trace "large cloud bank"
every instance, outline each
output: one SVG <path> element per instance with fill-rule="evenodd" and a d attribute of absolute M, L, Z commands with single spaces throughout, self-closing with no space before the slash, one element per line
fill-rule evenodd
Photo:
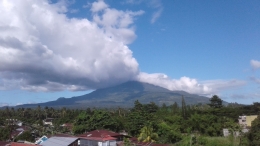
<path fill-rule="evenodd" d="M 86 19 L 70 19 L 65 16 L 66 5 L 61 3 L 51 4 L 46 0 L 27 0 L 23 1 L 9 0 L 2 0 L 0 4 L 0 72 L 2 88 L 9 88 L 18 85 L 22 89 L 38 91 L 61 90 L 82 90 L 99 88 L 122 82 L 131 79 L 138 74 L 138 62 L 132 57 L 132 53 L 126 45 L 132 42 L 135 38 L 134 29 L 130 26 L 133 22 L 134 17 L 143 13 L 142 11 L 135 12 L 129 11 L 125 12 L 112 9 L 102 1 L 93 3 L 91 9 L 93 16 L 93 22 Z"/>
<path fill-rule="evenodd" d="M 137 80 L 148 83 L 163 87 L 170 90 L 182 90 L 191 93 L 203 95 L 208 95 L 220 93 L 221 91 L 239 87 L 244 85 L 247 83 L 246 82 L 234 79 L 232 80 L 216 80 L 198 81 L 197 79 L 193 79 L 185 76 L 180 78 L 181 79 L 172 79 L 165 74 L 161 73 L 148 74 L 143 72 L 142 72 L 137 76 Z"/>
<path fill-rule="evenodd" d="M 238 82 L 231 82 L 231 86 L 224 85 L 220 83 L 216 84 L 216 81 L 201 84 L 195 79 L 191 79 L 188 77 L 183 77 L 178 80 L 172 79 L 163 74 L 149 74 L 139 71 L 138 63 L 127 45 L 133 42 L 136 37 L 133 25 L 135 18 L 144 13 L 143 11 L 123 11 L 110 8 L 108 4 L 101 0 L 92 3 L 90 10 L 93 16 L 92 20 L 66 17 L 67 7 L 64 1 L 52 4 L 47 0 L 25 0 L 21 1 L 13 0 L 1 0 L 0 6 L 0 89 L 4 90 L 15 89 L 19 89 L 33 91 L 57 91 L 68 90 L 72 91 L 94 89 L 105 87 L 121 83 L 130 80 L 136 80 L 146 82 L 167 88 L 171 90 L 182 90 L 193 93 L 202 94 L 207 94 L 216 92 L 223 87 L 231 88 L 229 87 L 239 86 L 244 83 Z M 256 62 L 256 68 L 259 67 Z"/>

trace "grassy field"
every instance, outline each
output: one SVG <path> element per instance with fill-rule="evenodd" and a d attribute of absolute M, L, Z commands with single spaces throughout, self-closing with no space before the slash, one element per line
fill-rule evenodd
<path fill-rule="evenodd" d="M 197 136 L 187 136 L 183 138 L 183 140 L 173 145 L 174 146 L 238 146 L 240 142 L 240 138 L 239 137 L 235 138 L 230 136 L 231 137 L 215 137 Z"/>

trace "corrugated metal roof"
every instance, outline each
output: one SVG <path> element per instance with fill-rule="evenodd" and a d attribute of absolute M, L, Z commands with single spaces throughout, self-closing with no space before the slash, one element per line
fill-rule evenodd
<path fill-rule="evenodd" d="M 72 137 L 52 137 L 50 138 L 46 141 L 40 144 L 43 146 L 67 146 L 76 141 L 77 140 L 79 139 L 75 137 L 76 138 Z"/>

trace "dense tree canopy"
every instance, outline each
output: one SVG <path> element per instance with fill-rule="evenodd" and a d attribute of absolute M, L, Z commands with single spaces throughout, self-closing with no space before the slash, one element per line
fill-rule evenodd
<path fill-rule="evenodd" d="M 150 126 L 144 126 L 140 131 L 140 136 L 139 134 L 138 140 L 142 142 L 153 142 L 157 141 L 158 137 L 158 134 L 156 133 L 154 133 L 153 128 Z"/>
<path fill-rule="evenodd" d="M 152 102 L 147 104 L 143 104 L 137 100 L 134 103 L 134 108 L 120 108 L 122 107 L 107 109 L 92 109 L 88 108 L 84 109 L 76 109 L 62 108 L 56 109 L 49 107 L 23 108 L 19 108 L 17 109 L 8 107 L 0 110 L 0 140 L 3 141 L 8 140 L 10 135 L 11 129 L 6 122 L 6 119 L 18 119 L 24 122 L 25 125 L 29 127 L 29 131 L 17 138 L 28 139 L 32 138 L 32 133 L 39 136 L 46 135 L 50 135 L 58 133 L 80 134 L 86 132 L 98 129 L 105 129 L 117 132 L 122 131 L 126 131 L 131 136 L 139 137 L 139 141 L 156 141 L 156 143 L 178 143 L 181 141 L 187 141 L 188 143 L 183 145 L 190 145 L 190 139 L 193 144 L 204 145 L 209 141 L 204 138 L 194 136 L 192 137 L 189 135 L 198 135 L 206 137 L 218 137 L 223 136 L 222 129 L 227 127 L 233 131 L 239 131 L 239 126 L 237 123 L 237 117 L 244 114 L 249 115 L 259 114 L 260 107 L 258 102 L 251 105 L 230 104 L 229 106 L 222 106 L 222 100 L 217 96 L 215 95 L 209 99 L 210 103 L 209 105 L 197 104 L 199 105 L 186 105 L 184 97 L 180 99 L 180 106 L 176 102 L 173 104 L 168 106 L 162 103 L 160 106 Z M 242 138 L 241 143 L 247 141 L 252 145 L 259 145 L 260 120 L 257 118 L 252 125 L 252 129 L 246 136 Z M 42 121 L 46 118 L 54 118 L 54 127 L 48 126 L 44 126 Z M 70 130 L 62 128 L 60 125 L 65 123 L 69 123 L 73 124 L 73 128 L 72 133 Z M 125 139 L 126 144 L 130 145 L 129 139 Z"/>
<path fill-rule="evenodd" d="M 250 132 L 249 130 L 248 138 L 250 142 L 249 141 L 250 146 L 259 146 L 260 144 L 260 116 L 259 116 L 252 122 L 252 126 Z"/>
<path fill-rule="evenodd" d="M 221 99 L 216 95 L 214 95 L 210 100 L 210 105 L 209 103 L 210 107 L 217 108 L 221 108 L 223 106 L 222 103 L 222 99 Z"/>

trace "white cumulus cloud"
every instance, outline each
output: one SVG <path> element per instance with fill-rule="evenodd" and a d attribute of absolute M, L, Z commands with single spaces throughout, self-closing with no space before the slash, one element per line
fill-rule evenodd
<path fill-rule="evenodd" d="M 136 12 L 128 11 L 119 11 L 111 8 L 102 1 L 93 2 L 91 9 L 93 13 L 94 22 L 87 19 L 67 18 L 65 12 L 67 13 L 66 4 L 60 3 L 50 4 L 48 0 L 26 0 L 22 1 L 10 0 L 3 0 L 0 4 L 0 82 L 1 88 L 17 88 L 34 91 L 67 90 L 83 90 L 100 88 L 130 80 L 138 74 L 138 64 L 127 45 L 135 39 L 136 35 L 132 26 L 134 17 L 143 13 L 140 11 Z M 108 19 L 113 18 L 113 22 Z"/>
<path fill-rule="evenodd" d="M 89 5 L 89 9 L 93 16 L 93 20 L 74 18 L 69 18 L 65 15 L 68 12 L 67 5 L 63 0 L 57 3 L 52 3 L 48 0 L 25 0 L 21 1 L 13 0 L 1 0 L 0 6 L 0 90 L 19 89 L 33 91 L 57 91 L 68 90 L 72 91 L 94 89 L 106 87 L 132 80 L 136 80 L 153 84 L 172 90 L 181 90 L 198 94 L 208 94 L 217 92 L 221 90 L 242 86 L 244 83 L 236 80 L 228 81 L 213 81 L 203 82 L 187 77 L 182 77 L 179 79 L 172 79 L 164 74 L 150 74 L 139 71 L 138 61 L 132 56 L 132 52 L 127 45 L 133 42 L 136 37 L 134 23 L 136 17 L 144 14 L 144 11 L 123 11 L 112 8 L 102 0 L 99 0 Z M 153 7 L 159 10 L 162 8 L 160 1 L 154 0 Z M 161 12 L 154 16 L 154 22 L 160 15 Z M 253 62 L 256 67 L 258 63 Z"/>
<path fill-rule="evenodd" d="M 103 0 L 99 0 L 99 1 L 93 3 L 92 6 L 91 11 L 93 12 L 97 12 L 105 9 L 109 7 L 108 6 Z"/>
<path fill-rule="evenodd" d="M 238 80 L 220 80 L 200 81 L 196 80 L 198 79 L 193 79 L 185 76 L 180 78 L 181 79 L 172 79 L 170 78 L 166 75 L 162 73 L 149 74 L 142 72 L 137 76 L 136 80 L 160 86 L 173 91 L 176 90 L 180 90 L 185 91 L 191 93 L 203 95 L 216 94 L 224 90 L 226 90 L 242 86 L 246 84 L 246 82 Z"/>

